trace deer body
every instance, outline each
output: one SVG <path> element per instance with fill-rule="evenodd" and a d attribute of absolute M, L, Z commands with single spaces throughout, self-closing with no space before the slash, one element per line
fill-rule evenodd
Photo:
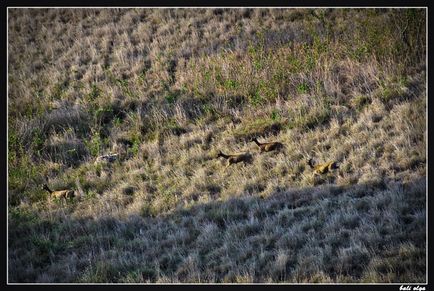
<path fill-rule="evenodd" d="M 77 196 L 74 190 L 66 190 L 52 191 L 45 183 L 43 186 L 43 189 L 48 191 L 52 197 L 59 198 L 57 199 L 63 198 L 67 199 L 68 198 L 73 198 Z"/>
<path fill-rule="evenodd" d="M 115 154 L 109 153 L 111 154 L 104 155 L 97 157 L 94 163 L 96 164 L 102 162 L 107 161 L 105 162 L 112 163 L 118 159 L 119 154 Z"/>
<path fill-rule="evenodd" d="M 253 138 L 252 141 L 254 141 L 260 149 L 260 152 L 268 152 L 281 149 L 284 147 L 282 143 L 278 142 L 275 142 L 261 143 L 256 139 L 258 138 Z"/>
<path fill-rule="evenodd" d="M 217 158 L 220 157 L 222 157 L 228 160 L 227 167 L 231 165 L 231 164 L 235 164 L 240 162 L 249 163 L 251 160 L 251 156 L 249 153 L 237 154 L 231 155 L 227 155 L 223 153 L 220 151 L 217 156 Z"/>
<path fill-rule="evenodd" d="M 327 162 L 328 163 L 314 165 L 312 159 L 309 159 L 307 163 L 313 169 L 315 174 L 325 174 L 334 169 L 337 169 L 338 167 L 337 163 L 335 161 L 331 161 Z"/>

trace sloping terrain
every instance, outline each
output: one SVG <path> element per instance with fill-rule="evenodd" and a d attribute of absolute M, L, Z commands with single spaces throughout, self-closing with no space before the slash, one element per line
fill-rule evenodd
<path fill-rule="evenodd" d="M 141 9 L 9 9 L 8 20 L 8 282 L 395 282 L 426 282 L 426 11 L 422 9 Z M 70 200 L 54 199 L 41 187 L 45 182 L 52 190 L 73 189 L 82 194 L 80 198 Z M 335 160 L 339 167 L 315 176 L 307 162 L 310 157 L 316 164 Z M 227 165 L 228 161 L 216 155 L 221 151 L 226 154 L 250 153 L 251 162 Z M 253 140 L 255 136 L 260 142 L 280 141 L 284 146 L 283 150 L 261 153 Z M 111 153 L 118 154 L 116 162 L 96 162 L 97 157 Z"/>

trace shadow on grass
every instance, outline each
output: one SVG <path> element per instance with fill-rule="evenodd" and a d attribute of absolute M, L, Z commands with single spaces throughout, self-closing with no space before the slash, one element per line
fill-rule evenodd
<path fill-rule="evenodd" d="M 426 212 L 426 186 L 425 177 L 410 183 L 391 182 L 385 183 L 370 183 L 346 186 L 324 185 L 299 189 L 287 189 L 278 191 L 266 198 L 250 196 L 183 207 L 157 217 L 146 217 L 134 215 L 121 219 L 110 217 L 73 219 L 67 214 L 42 220 L 37 213 L 14 211 L 9 212 L 9 282 L 127 282 L 131 283 L 150 282 L 258 282 L 425 282 L 426 266 Z"/>

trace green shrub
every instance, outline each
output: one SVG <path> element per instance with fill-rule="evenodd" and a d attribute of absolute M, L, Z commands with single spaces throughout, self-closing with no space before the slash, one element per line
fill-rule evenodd
<path fill-rule="evenodd" d="M 265 100 L 264 99 L 261 95 L 259 91 L 260 90 L 256 90 L 248 96 L 249 102 L 254 106 L 258 106 L 264 103 Z"/>
<path fill-rule="evenodd" d="M 62 100 L 65 92 L 67 91 L 69 84 L 69 83 L 66 79 L 65 81 L 57 83 L 53 88 L 52 90 L 51 99 L 54 100 Z"/>
<path fill-rule="evenodd" d="M 88 148 L 90 153 L 93 157 L 96 157 L 101 154 L 100 153 L 102 149 L 103 143 L 103 141 L 98 132 L 97 132 L 89 139 L 91 140 L 85 141 L 85 142 L 86 147 Z"/>
<path fill-rule="evenodd" d="M 88 101 L 91 102 L 97 100 L 97 98 L 101 96 L 102 92 L 102 88 L 101 90 L 96 84 L 92 84 L 90 88 L 90 91 L 88 95 L 87 96 Z"/>
<path fill-rule="evenodd" d="M 309 87 L 307 83 L 302 83 L 298 85 L 297 86 L 297 93 L 302 94 L 307 94 L 309 90 Z"/>

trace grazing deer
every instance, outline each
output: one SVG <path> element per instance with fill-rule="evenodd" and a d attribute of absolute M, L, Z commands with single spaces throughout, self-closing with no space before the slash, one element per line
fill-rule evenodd
<path fill-rule="evenodd" d="M 114 153 L 116 154 L 110 153 L 109 154 L 100 156 L 97 157 L 94 163 L 96 164 L 101 162 L 105 161 L 109 163 L 112 163 L 118 159 L 119 155 L 120 154 Z"/>
<path fill-rule="evenodd" d="M 274 142 L 260 143 L 257 139 L 256 137 L 252 139 L 253 143 L 254 141 L 260 149 L 260 152 L 268 152 L 281 149 L 285 146 L 282 143 L 278 142 Z"/>
<path fill-rule="evenodd" d="M 331 161 L 327 162 L 328 163 L 314 165 L 313 162 L 312 158 L 310 158 L 307 162 L 308 165 L 314 170 L 314 174 L 320 175 L 321 174 L 325 174 L 334 169 L 338 169 L 339 167 L 335 161 Z"/>
<path fill-rule="evenodd" d="M 78 196 L 76 192 L 73 190 L 63 190 L 53 191 L 49 188 L 47 184 L 43 184 L 42 189 L 47 191 L 50 193 L 51 197 L 54 197 L 59 199 L 64 198 L 64 199 L 77 197 Z"/>
<path fill-rule="evenodd" d="M 251 163 L 252 159 L 252 155 L 251 157 L 250 153 L 245 153 L 239 154 L 227 155 L 219 151 L 218 155 L 217 153 L 217 158 L 222 157 L 228 160 L 228 162 L 226 168 L 230 166 L 231 164 L 235 164 L 240 162 L 244 162 L 244 164 L 249 163 Z"/>

